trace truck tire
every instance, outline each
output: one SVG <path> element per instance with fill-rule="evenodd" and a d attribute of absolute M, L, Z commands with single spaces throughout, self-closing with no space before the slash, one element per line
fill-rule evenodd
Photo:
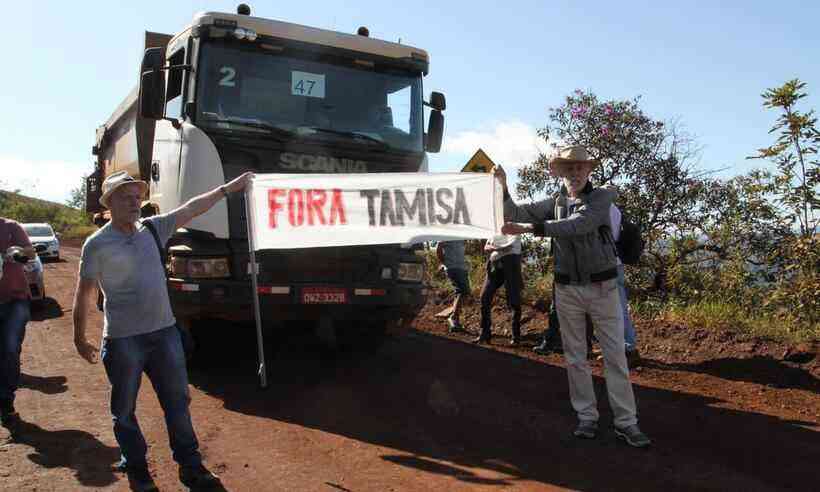
<path fill-rule="evenodd" d="M 341 324 L 336 327 L 336 336 L 338 340 L 338 349 L 346 352 L 350 351 L 355 352 L 372 352 L 378 350 L 383 344 L 387 338 L 386 333 L 391 321 L 369 321 L 367 322 L 352 322 Z"/>

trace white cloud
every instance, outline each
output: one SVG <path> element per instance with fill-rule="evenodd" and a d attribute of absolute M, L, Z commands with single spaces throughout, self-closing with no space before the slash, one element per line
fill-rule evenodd
<path fill-rule="evenodd" d="M 0 156 L 0 168 L 3 172 L 0 176 L 0 189 L 13 191 L 18 190 L 24 195 L 60 203 L 64 203 L 69 198 L 71 190 L 81 185 L 83 177 L 93 170 L 91 163 L 81 163 L 52 160 L 34 160 L 13 156 Z"/>
<path fill-rule="evenodd" d="M 459 132 L 453 135 L 446 135 L 444 139 L 442 160 L 452 164 L 459 163 L 462 167 L 472 155 L 480 148 L 484 150 L 493 161 L 508 168 L 516 168 L 530 163 L 537 157 L 539 153 L 547 151 L 547 144 L 536 134 L 536 128 L 520 121 L 507 121 L 497 123 L 488 128 L 465 131 Z"/>

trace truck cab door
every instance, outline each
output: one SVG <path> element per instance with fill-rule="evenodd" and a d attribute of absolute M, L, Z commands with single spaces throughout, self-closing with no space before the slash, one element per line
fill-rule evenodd
<path fill-rule="evenodd" d="M 153 152 L 150 169 L 150 186 L 152 199 L 159 207 L 160 213 L 165 213 L 176 208 L 181 204 L 179 180 L 182 136 L 182 130 L 180 125 L 166 119 L 156 121 Z M 170 70 L 166 79 L 165 104 L 165 117 L 179 120 L 183 118 L 182 109 L 184 72 L 180 70 Z M 168 66 L 181 65 L 185 60 L 185 50 L 184 45 L 171 54 L 167 61 Z"/>

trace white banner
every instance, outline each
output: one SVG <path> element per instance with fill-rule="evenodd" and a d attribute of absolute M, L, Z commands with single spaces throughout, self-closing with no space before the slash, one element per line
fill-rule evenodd
<path fill-rule="evenodd" d="M 499 233 L 503 222 L 502 189 L 491 173 L 360 173 L 354 174 L 256 174 L 247 196 L 255 250 L 403 243 L 415 243 L 432 240 L 489 238 Z"/>

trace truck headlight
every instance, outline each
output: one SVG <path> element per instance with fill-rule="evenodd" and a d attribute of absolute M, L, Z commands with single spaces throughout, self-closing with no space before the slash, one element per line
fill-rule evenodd
<path fill-rule="evenodd" d="M 199 278 L 225 278 L 230 276 L 229 262 L 227 258 L 209 258 L 205 259 L 180 257 L 172 257 L 170 264 L 170 271 L 171 275 L 176 277 Z"/>
<path fill-rule="evenodd" d="M 424 271 L 424 266 L 420 263 L 399 263 L 398 272 L 398 280 L 416 282 L 422 282 Z"/>

